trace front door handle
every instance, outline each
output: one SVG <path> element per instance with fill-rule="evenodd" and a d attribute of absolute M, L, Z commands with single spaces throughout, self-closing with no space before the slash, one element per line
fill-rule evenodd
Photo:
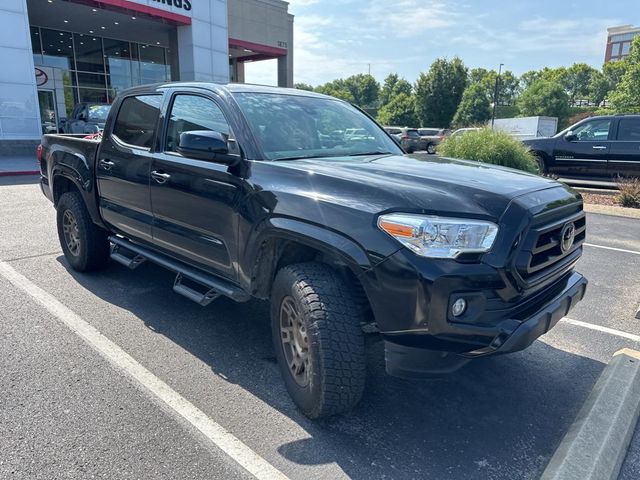
<path fill-rule="evenodd" d="M 115 165 L 115 163 L 111 161 L 103 159 L 101 161 L 100 159 L 99 165 L 105 170 L 110 171 Z"/>
<path fill-rule="evenodd" d="M 151 174 L 152 178 L 158 183 L 161 184 L 165 184 L 171 177 L 172 176 L 168 174 L 163 172 L 157 171 L 152 171 Z"/>
<path fill-rule="evenodd" d="M 592 147 L 595 150 L 605 150 L 608 148 L 605 146 L 597 145 Z"/>

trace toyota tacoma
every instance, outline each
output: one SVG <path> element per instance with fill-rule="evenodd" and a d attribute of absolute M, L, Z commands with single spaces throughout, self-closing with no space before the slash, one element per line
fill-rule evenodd
<path fill-rule="evenodd" d="M 296 405 L 309 417 L 318 418 L 347 411 L 360 400 L 365 384 L 365 330 L 383 338 L 387 372 L 405 378 L 418 378 L 449 371 L 474 358 L 523 350 L 549 330 L 583 298 L 588 281 L 573 269 L 581 256 L 586 226 L 581 195 L 554 180 L 487 164 L 430 156 L 408 156 L 376 122 L 354 106 L 337 99 L 305 91 L 235 84 L 172 83 L 125 90 L 112 105 L 101 140 L 61 135 L 44 135 L 40 149 L 41 189 L 56 207 L 59 238 L 68 264 L 80 273 L 101 269 L 110 258 L 132 270 L 149 261 L 175 273 L 174 291 L 204 306 L 222 295 L 243 303 L 253 298 L 269 300 L 273 343 L 284 381 Z M 358 136 L 335 136 L 334 131 L 359 131 Z"/>

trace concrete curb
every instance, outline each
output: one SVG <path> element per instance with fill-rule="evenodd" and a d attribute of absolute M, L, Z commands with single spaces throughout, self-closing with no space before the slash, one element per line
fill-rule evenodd
<path fill-rule="evenodd" d="M 27 171 L 0 171 L 0 177 L 19 176 L 24 176 L 39 175 L 41 171 L 35 170 L 31 170 Z"/>
<path fill-rule="evenodd" d="M 624 349 L 617 352 L 605 368 L 574 422 L 560 444 L 543 474 L 540 480 L 613 480 L 617 479 L 637 424 L 640 413 L 640 352 L 628 349 Z"/>
<path fill-rule="evenodd" d="M 631 218 L 635 218 L 640 219 L 640 209 L 630 208 L 615 206 L 588 204 L 584 203 L 584 210 L 588 213 L 593 213 L 617 216 Z"/>

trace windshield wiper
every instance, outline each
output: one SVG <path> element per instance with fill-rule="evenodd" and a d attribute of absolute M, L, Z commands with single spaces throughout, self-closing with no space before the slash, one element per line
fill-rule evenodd
<path fill-rule="evenodd" d="M 326 155 L 303 155 L 299 156 L 295 156 L 278 158 L 273 159 L 273 161 L 288 161 L 293 160 L 308 159 L 321 158 L 325 158 L 328 156 Z"/>
<path fill-rule="evenodd" d="M 373 152 L 354 153 L 347 155 L 350 156 L 362 156 L 381 155 L 390 155 L 394 154 L 392 152 L 384 151 L 371 151 Z"/>

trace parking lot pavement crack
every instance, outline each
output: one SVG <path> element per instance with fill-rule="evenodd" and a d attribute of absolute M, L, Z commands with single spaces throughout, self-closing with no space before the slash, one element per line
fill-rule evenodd
<path fill-rule="evenodd" d="M 7 263 L 14 262 L 18 262 L 18 261 L 31 259 L 43 257 L 56 255 L 60 255 L 63 253 L 61 249 L 57 251 L 52 252 L 30 255 L 3 259 L 0 261 L 9 262 Z"/>

